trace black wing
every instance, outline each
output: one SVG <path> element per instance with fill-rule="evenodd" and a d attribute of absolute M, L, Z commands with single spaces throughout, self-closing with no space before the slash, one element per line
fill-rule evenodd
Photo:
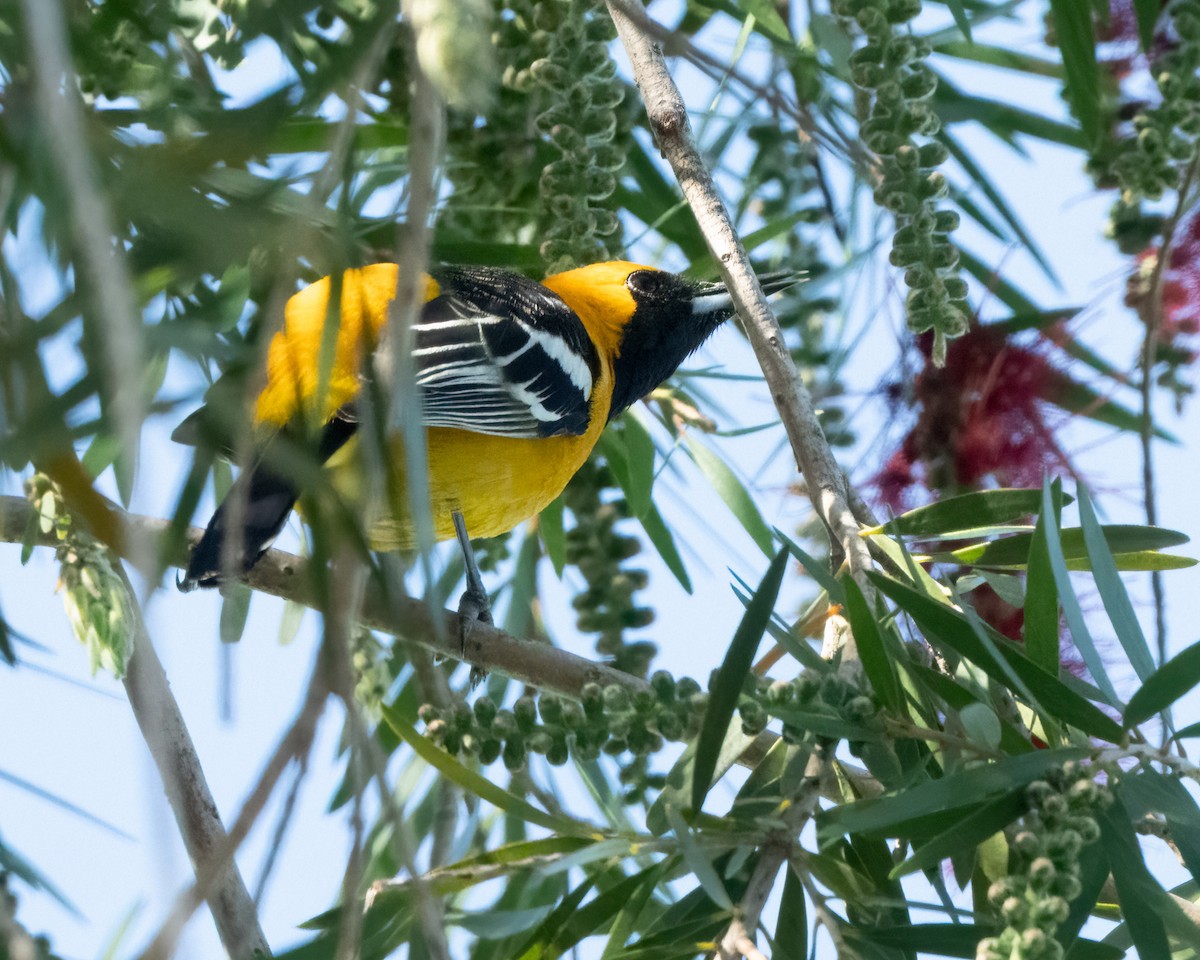
<path fill-rule="evenodd" d="M 588 428 L 591 391 L 599 373 L 599 358 L 579 318 L 556 294 L 537 283 L 507 271 L 473 268 L 433 271 L 442 293 L 426 304 L 415 327 L 416 380 L 423 394 L 423 419 L 428 426 L 453 427 L 480 433 L 526 438 L 584 434 Z"/>

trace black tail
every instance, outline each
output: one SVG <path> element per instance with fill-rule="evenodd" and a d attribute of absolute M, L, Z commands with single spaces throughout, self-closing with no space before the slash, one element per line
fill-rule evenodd
<path fill-rule="evenodd" d="M 176 582 L 181 591 L 220 586 L 228 570 L 223 569 L 223 555 L 229 531 L 230 504 L 240 498 L 244 505 L 240 542 L 235 547 L 232 569 L 239 576 L 245 576 L 269 548 L 282 529 L 300 494 L 297 480 L 284 476 L 280 469 L 272 466 L 268 450 L 261 461 L 240 476 L 210 521 L 203 535 L 192 551 L 185 575 Z M 316 453 L 317 463 L 323 464 L 355 434 L 358 424 L 353 404 L 347 404 L 325 425 L 318 439 Z M 277 456 L 286 452 L 287 438 L 281 434 L 271 444 Z M 277 443 L 282 443 L 284 450 L 273 446 Z"/>
<path fill-rule="evenodd" d="M 192 550 L 185 575 L 178 582 L 179 590 L 187 592 L 199 587 L 204 588 L 218 587 L 224 580 L 223 557 L 227 537 L 231 504 L 240 500 L 244 503 L 241 542 L 236 545 L 232 569 L 243 577 L 269 548 L 282 529 L 298 497 L 298 491 L 293 482 L 261 464 L 240 477 L 211 519 L 201 539 Z"/>

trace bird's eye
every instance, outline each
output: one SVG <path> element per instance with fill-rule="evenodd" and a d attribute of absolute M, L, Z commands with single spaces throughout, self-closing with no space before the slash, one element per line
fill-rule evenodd
<path fill-rule="evenodd" d="M 626 280 L 626 286 L 637 300 L 645 300 L 661 296 L 663 272 L 650 270 L 638 270 L 631 273 Z"/>

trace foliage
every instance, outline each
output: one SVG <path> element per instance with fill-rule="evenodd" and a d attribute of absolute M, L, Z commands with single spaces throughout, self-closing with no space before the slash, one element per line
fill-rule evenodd
<path fill-rule="evenodd" d="M 357 827 L 342 897 L 281 957 L 439 956 L 432 928 L 447 927 L 452 956 L 555 958 L 576 950 L 605 960 L 707 956 L 743 921 L 768 956 L 1104 958 L 1200 949 L 1200 774 L 1180 742 L 1200 732 L 1184 713 L 1195 690 L 1197 647 L 1170 656 L 1146 637 L 1122 574 L 1184 569 L 1186 537 L 1154 524 L 1102 523 L 1062 439 L 1070 421 L 1136 436 L 1149 459 L 1155 444 L 1176 439 L 1153 417 L 1159 388 L 1187 401 L 1199 307 L 1195 4 L 694 0 L 649 12 L 666 23 L 706 161 L 716 174 L 756 268 L 804 275 L 776 303 L 786 341 L 834 445 L 867 450 L 855 483 L 895 517 L 863 530 L 877 569 L 848 571 L 817 519 L 797 531 L 773 531 L 770 497 L 749 480 L 783 435 L 756 380 L 692 365 L 610 426 L 592 459 L 550 509 L 482 551 L 510 634 L 571 644 L 543 613 L 554 574 L 570 594 L 577 633 L 592 636 L 598 664 L 573 688 L 544 659 L 542 691 L 495 673 L 474 691 L 456 665 L 358 624 L 338 637 L 339 608 L 355 591 L 326 560 L 363 544 L 305 454 L 294 470 L 314 481 L 307 523 L 314 581 L 291 598 L 323 613 L 323 669 L 355 710 L 346 717 L 345 776 L 333 802 Z M 413 169 L 435 149 L 439 171 L 431 260 L 498 265 L 536 275 L 613 255 L 707 277 L 716 272 L 697 221 L 660 160 L 637 89 L 618 67 L 607 9 L 592 0 L 0 0 L 0 475 L 13 492 L 29 480 L 30 523 L 9 524 L 0 505 L 4 540 L 55 545 L 65 597 L 94 663 L 123 676 L 140 613 L 115 555 L 136 556 L 138 573 L 152 588 L 182 555 L 189 526 L 209 488 L 225 493 L 230 468 L 205 444 L 174 448 L 184 471 L 160 471 L 147 451 L 220 378 L 224 389 L 250 390 L 283 302 L 299 283 L 404 250 Z M 978 123 L 1005 150 L 1052 144 L 1119 189 L 1111 232 L 1131 258 L 1125 323 L 1139 343 L 1137 358 L 1105 357 L 1086 343 L 1073 310 L 1042 303 L 1019 268 L 989 265 L 999 245 L 1016 245 L 1048 276 L 1052 266 L 985 167 L 966 126 Z M 750 583 L 721 574 L 746 607 L 730 635 L 679 627 L 679 611 L 658 599 L 672 576 L 687 592 L 737 565 L 745 543 L 774 559 Z M 905 435 L 875 443 L 846 393 L 858 349 L 891 349 L 889 316 L 920 334 L 905 341 L 878 396 Z M 129 506 L 173 505 L 152 547 L 126 542 L 100 489 Z M 1006 19 L 1028 27 L 1044 15 L 1059 56 L 1030 54 L 989 31 Z M 33 866 L 0 844 L 0 878 L 50 892 L 65 863 Z M 445 101 L 444 144 L 421 129 L 412 79 L 418 65 Z M 414 565 L 403 586 L 439 604 L 457 588 L 462 568 Z M 4 619 L 18 599 L 2 593 L 0 657 L 18 678 L 37 649 Z M 36 17 L 61 12 L 68 73 L 53 68 L 36 39 Z M 1065 95 L 1071 117 L 1023 105 L 1005 86 L 1035 80 Z M 234 589 L 222 601 L 221 640 L 235 642 L 246 627 L 249 590 Z M 392 561 L 365 554 L 368 590 L 392 600 Z M 658 668 L 659 648 L 684 645 L 698 680 Z M 959 85 L 962 64 L 986 65 L 995 97 Z M 382 811 L 363 802 L 377 774 L 396 784 Z M 1152 859 L 1170 844 L 1181 884 L 1171 890 Z M 288 66 L 274 90 L 252 76 L 274 57 Z M 856 291 L 890 289 L 902 275 L 908 297 L 883 293 L 865 306 Z M 136 316 L 123 318 L 106 291 L 122 288 Z M 280 613 L 282 637 L 297 631 L 297 609 Z M 1127 663 L 1141 683 L 1127 696 L 1121 679 Z"/>

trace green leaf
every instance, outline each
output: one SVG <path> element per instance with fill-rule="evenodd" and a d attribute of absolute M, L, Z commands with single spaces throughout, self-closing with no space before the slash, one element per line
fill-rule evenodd
<path fill-rule="evenodd" d="M 1161 0 L 1133 0 L 1133 6 L 1136 16 L 1140 43 L 1143 51 L 1149 53 L 1152 49 L 1154 29 L 1163 6 Z"/>
<path fill-rule="evenodd" d="M 1023 608 L 1024 618 L 1023 622 L 1025 649 L 1031 660 L 1048 672 L 1057 675 L 1061 663 L 1059 627 L 1060 623 L 1057 587 L 1051 570 L 1045 531 L 1047 521 L 1057 523 L 1062 504 L 1061 483 L 1056 482 L 1054 489 L 1055 496 L 1055 512 L 1048 518 L 1041 513 L 1041 491 L 1037 491 L 1039 516 L 1034 532 L 1030 540 L 1027 563 L 1026 592 Z"/>
<path fill-rule="evenodd" d="M 862 664 L 872 689 L 887 709 L 899 717 L 904 715 L 904 699 L 894 661 L 902 654 L 895 650 L 889 650 L 880 626 L 856 582 L 850 576 L 844 580 L 845 607 Z"/>
<path fill-rule="evenodd" d="M 652 439 L 643 424 L 628 411 L 618 421 L 618 428 L 606 430 L 601 436 L 599 446 L 625 496 L 627 504 L 633 516 L 642 518 L 649 509 L 651 504 L 651 489 L 654 477 L 655 446 Z"/>
<path fill-rule="evenodd" d="M 557 577 L 561 578 L 566 564 L 566 543 L 563 518 L 564 510 L 563 497 L 560 495 L 540 512 L 538 522 L 538 529 L 543 545 Z"/>
<path fill-rule="evenodd" d="M 1171 951 L 1161 910 L 1167 896 L 1145 865 L 1141 848 L 1126 811 L 1118 796 L 1109 807 L 1100 811 L 1096 816 L 1101 828 L 1101 841 L 1106 849 L 1124 920 L 1141 957 L 1171 957 Z"/>
<path fill-rule="evenodd" d="M 713 682 L 701 730 L 697 740 L 691 802 L 694 815 L 698 815 L 710 786 L 725 736 L 737 705 L 744 681 L 751 668 L 756 651 L 770 620 L 787 565 L 788 551 L 782 548 L 775 556 L 748 606 Z"/>
<path fill-rule="evenodd" d="M 1136 775 L 1122 777 L 1120 785 L 1121 798 L 1135 822 L 1152 812 L 1159 813 L 1165 818 L 1171 842 L 1194 878 L 1200 878 L 1200 807 L 1178 778 L 1164 775 L 1149 769 L 1144 769 Z"/>
<path fill-rule="evenodd" d="M 1018 790 L 1004 795 L 973 810 L 967 815 L 953 818 L 952 825 L 945 831 L 916 848 L 908 859 L 892 868 L 890 878 L 897 879 L 915 871 L 932 868 L 942 861 L 974 847 L 1001 830 L 1027 812 L 1028 806 L 1022 791 Z"/>
<path fill-rule="evenodd" d="M 1142 427 L 1142 414 L 1118 403 L 1084 383 L 1075 380 L 1059 372 L 1051 374 L 1044 388 L 1043 397 L 1046 401 L 1072 414 L 1084 417 L 1129 433 L 1139 434 Z M 1156 426 L 1153 431 L 1154 436 L 1170 443 L 1179 444 L 1178 438 L 1164 429 Z"/>
<path fill-rule="evenodd" d="M 776 529 L 775 534 L 793 556 L 813 579 L 828 595 L 832 602 L 844 603 L 844 592 L 841 581 L 834 576 L 830 571 L 828 563 L 823 563 L 810 555 L 793 540 L 780 530 Z"/>
<path fill-rule="evenodd" d="M 223 594 L 219 620 L 219 630 L 221 642 L 227 644 L 239 642 L 244 632 L 253 593 L 244 583 L 236 582 L 229 584 Z"/>
<path fill-rule="evenodd" d="M 591 890 L 595 882 L 594 878 L 586 878 L 562 900 L 538 927 L 522 948 L 514 954 L 520 960 L 537 960 L 550 955 L 547 951 L 552 940 L 578 909 L 581 902 Z"/>
<path fill-rule="evenodd" d="M 644 888 L 648 880 L 654 881 L 661 873 L 661 864 L 656 864 L 630 876 L 603 891 L 585 905 L 576 909 L 553 936 L 544 951 L 535 954 L 539 960 L 555 960 L 578 945 L 583 939 L 597 932 L 618 914 L 629 900 Z"/>
<path fill-rule="evenodd" d="M 1155 671 L 1155 663 L 1123 582 L 1120 577 L 1112 554 L 1107 545 L 1087 491 L 1081 485 L 1078 490 L 1081 527 L 1097 589 L 1114 630 L 1139 678 L 1144 681 Z"/>
<path fill-rule="evenodd" d="M 991 801 L 998 796 L 1007 795 L 1042 776 L 1060 763 L 1087 756 L 1089 751 L 1081 748 L 1039 751 L 975 766 L 940 778 L 919 783 L 902 792 L 843 805 L 823 812 L 817 816 L 819 838 L 823 848 L 844 834 L 904 836 L 904 827 L 928 817 L 945 817 L 950 810 L 958 811 Z"/>
<path fill-rule="evenodd" d="M 523 799 L 505 790 L 483 776 L 465 767 L 449 754 L 417 731 L 397 710 L 386 704 L 381 709 L 386 724 L 400 739 L 409 745 L 420 758 L 440 772 L 457 785 L 508 814 L 558 833 L 573 835 L 589 835 L 595 832 L 595 828 L 565 816 L 551 814 L 534 807 Z"/>
<path fill-rule="evenodd" d="M 685 443 L 696 464 L 751 538 L 767 556 L 771 556 L 773 548 L 773 539 L 770 527 L 764 521 L 754 500 L 740 480 L 724 460 L 689 433 L 684 436 Z"/>
<path fill-rule="evenodd" d="M 676 861 L 672 857 L 650 867 L 638 875 L 642 880 L 641 885 L 629 895 L 608 932 L 608 938 L 601 960 L 613 960 L 622 953 L 627 942 L 637 928 L 637 921 L 650 898 L 669 869 L 675 865 Z"/>
<path fill-rule="evenodd" d="M 651 504 L 645 515 L 641 519 L 641 524 L 648 538 L 659 554 L 664 563 L 686 592 L 691 595 L 693 589 L 688 573 L 670 530 L 666 525 L 655 505 Z"/>
<path fill-rule="evenodd" d="M 1070 724 L 1090 735 L 1115 743 L 1122 742 L 1122 728 L 1106 714 L 1058 678 L 1031 661 L 1024 653 L 983 624 L 983 632 L 991 641 L 995 654 L 978 637 L 965 615 L 949 606 L 886 577 L 872 573 L 871 579 L 879 589 L 915 620 L 929 642 L 935 646 L 943 646 L 966 658 L 984 670 L 991 678 L 1008 687 L 1013 687 L 1013 675 L 1039 703 L 1053 706 L 1053 717 Z"/>
<path fill-rule="evenodd" d="M 1148 677 L 1130 699 L 1124 713 L 1123 722 L 1126 728 L 1131 728 L 1168 708 L 1200 683 L 1200 641 L 1193 644 L 1165 663 Z M 1189 729 L 1179 732 L 1178 736 L 1190 735 Z"/>
<path fill-rule="evenodd" d="M 973 43 L 972 35 L 970 25 L 963 2 L 963 0 L 946 0 L 946 3 L 951 13 L 956 24 L 962 32 L 968 43 Z"/>
<path fill-rule="evenodd" d="M 927 538 L 941 536 L 979 527 L 1003 524 L 1038 513 L 1041 506 L 1041 489 L 998 488 L 945 498 L 907 512 L 872 530 L 864 531 L 864 536 L 880 531 L 890 534 Z"/>
<path fill-rule="evenodd" d="M 681 856 L 709 898 L 724 910 L 733 911 L 733 903 L 711 860 L 703 851 L 678 807 L 669 803 L 666 808 L 666 813 L 679 845 Z"/>
<path fill-rule="evenodd" d="M 1092 13 L 1088 5 L 1077 0 L 1049 0 L 1054 19 L 1055 36 L 1062 54 L 1067 97 L 1083 131 L 1085 144 L 1089 148 L 1098 144 L 1102 133 L 1101 124 L 1100 81 L 1096 55 Z"/>
<path fill-rule="evenodd" d="M 808 960 L 808 926 L 806 910 L 806 899 L 803 885 L 795 871 L 789 865 L 785 878 L 773 939 L 773 960 Z"/>
<path fill-rule="evenodd" d="M 1042 517 L 1048 518 L 1042 529 L 1045 534 L 1047 554 L 1061 604 L 1074 644 L 1081 654 L 1092 678 L 1111 705 L 1119 705 L 1120 699 L 1108 675 L 1106 666 L 1091 636 L 1072 585 L 1060 541 L 1058 524 L 1048 520 L 1054 516 L 1055 509 L 1050 480 L 1046 477 L 1043 486 L 1043 504 Z"/>
<path fill-rule="evenodd" d="M 934 555 L 934 560 L 984 567 L 1024 569 L 1028 558 L 1033 533 L 1023 533 Z M 1188 537 L 1179 532 L 1156 527 L 1133 525 L 1103 525 L 1102 529 L 1105 541 L 1119 564 L 1123 555 L 1154 551 L 1188 542 Z M 1087 569 L 1088 557 L 1082 529 L 1078 528 L 1066 528 L 1058 531 L 1061 553 L 1072 569 Z"/>

